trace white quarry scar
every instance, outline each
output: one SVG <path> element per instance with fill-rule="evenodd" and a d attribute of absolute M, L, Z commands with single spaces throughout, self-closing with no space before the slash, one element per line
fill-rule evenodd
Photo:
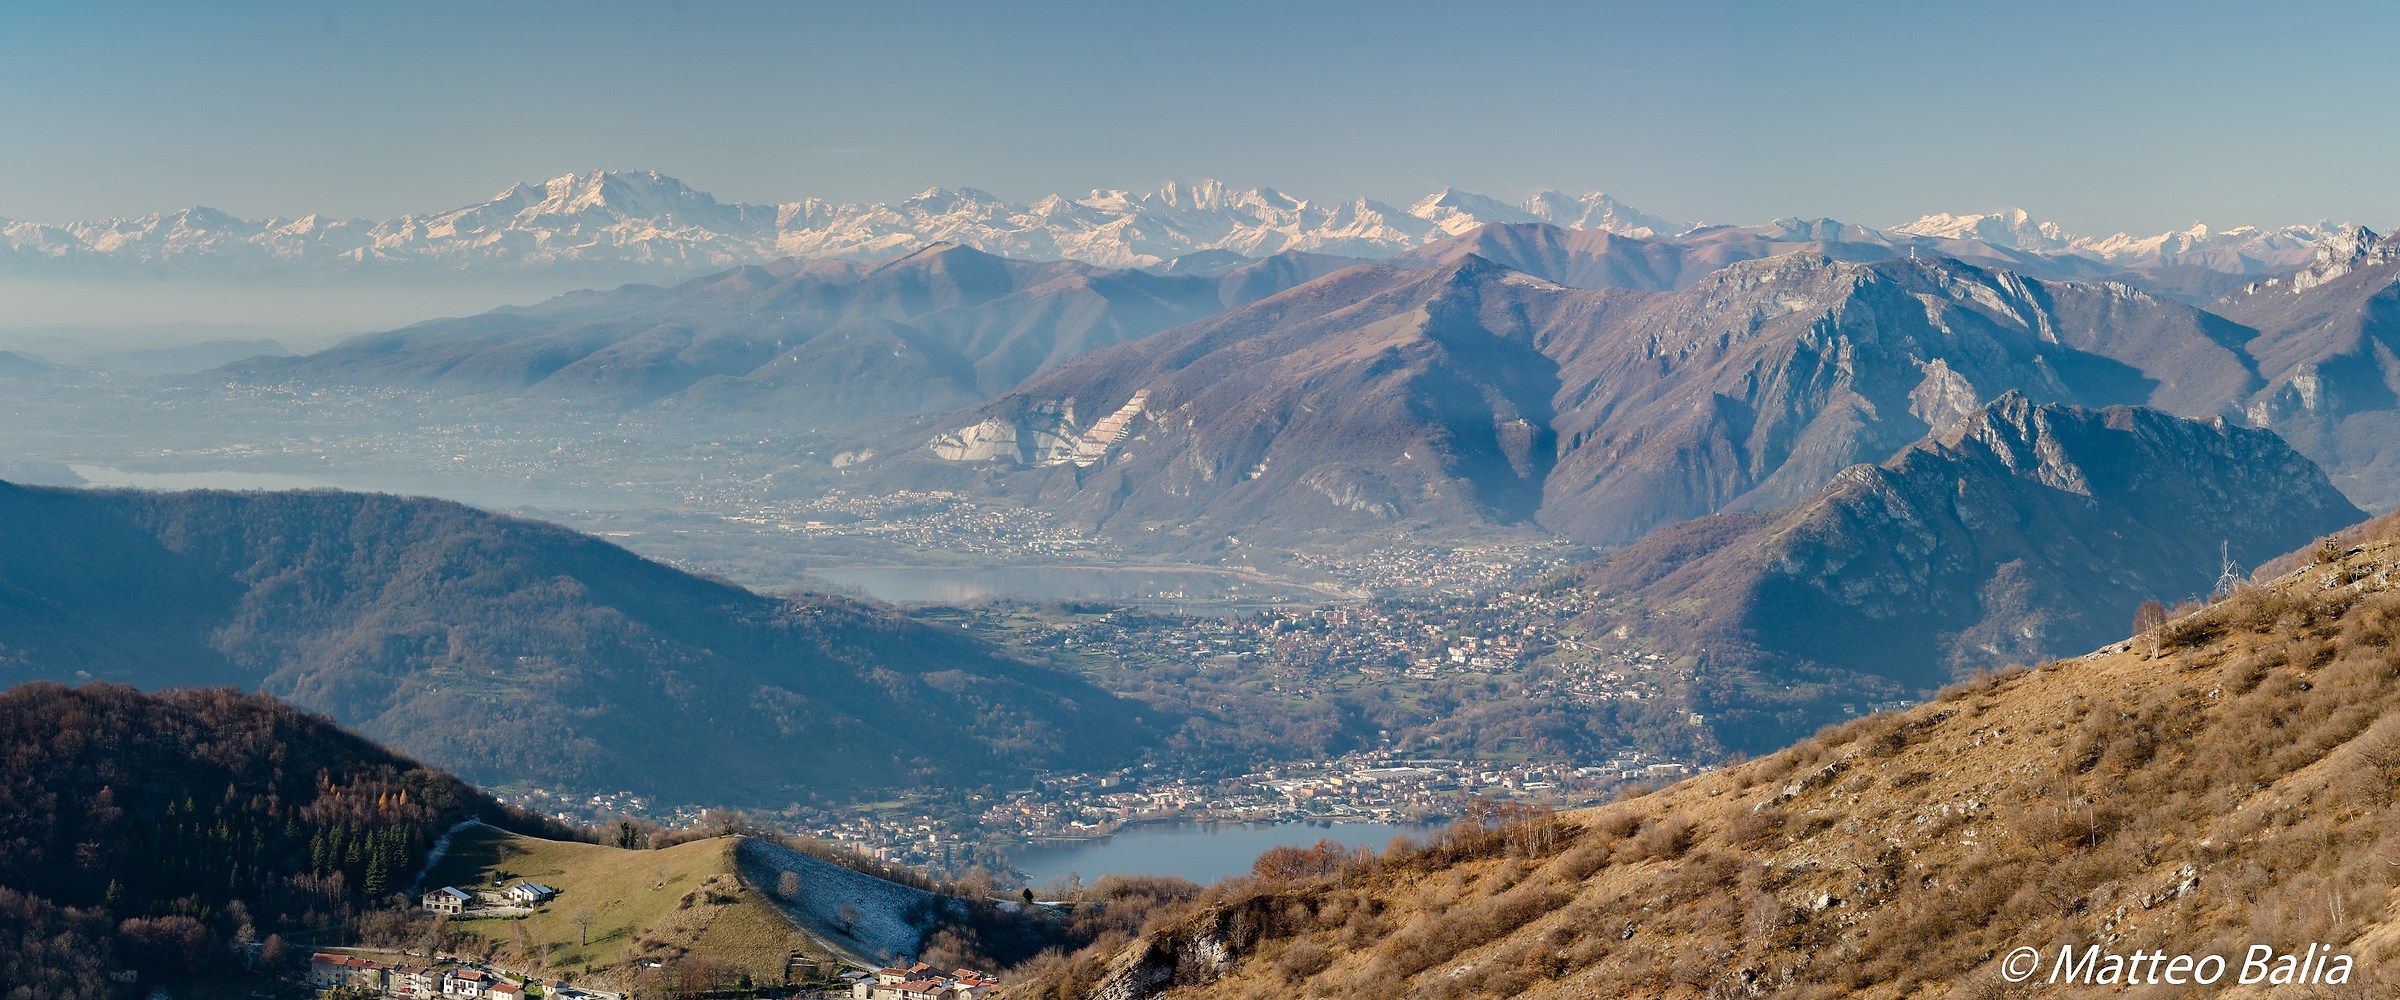
<path fill-rule="evenodd" d="M 1071 460 L 1078 466 L 1088 467 L 1096 463 L 1128 434 L 1134 418 L 1142 412 L 1148 393 L 1147 388 L 1135 392 L 1125 404 L 1109 415 L 1098 421 L 1078 438 Z"/>

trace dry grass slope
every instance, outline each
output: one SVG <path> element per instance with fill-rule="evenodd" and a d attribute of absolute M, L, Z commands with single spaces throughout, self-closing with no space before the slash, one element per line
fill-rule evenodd
<path fill-rule="evenodd" d="M 758 889 L 739 878 L 733 856 L 739 838 L 710 838 L 659 850 L 638 850 L 522 837 L 482 826 L 461 831 L 427 884 L 495 889 L 527 879 L 560 889 L 560 896 L 523 919 L 496 918 L 461 921 L 458 927 L 503 949 L 529 950 L 552 970 L 620 970 L 650 959 L 670 963 L 687 957 L 715 959 L 761 983 L 781 983 L 787 957 L 792 951 L 824 952 L 781 917 Z M 589 910 L 588 945 L 577 914 Z"/>
<path fill-rule="evenodd" d="M 2086 656 L 1958 686 L 1930 705 L 1843 725 L 1783 752 L 1622 803 L 1563 817 L 1556 836 L 1459 836 L 1351 864 L 1343 873 L 1295 884 L 1220 886 L 1198 908 L 1113 954 L 1050 966 L 1018 995 L 1042 997 L 1661 997 L 1991 998 L 2076 995 L 2075 989 L 2011 987 L 1996 972 L 2009 948 L 2093 945 L 2242 956 L 2252 942 L 2294 951 L 2320 941 L 2356 958 L 2348 985 L 2295 990 L 2292 996 L 2392 997 L 2400 977 L 2400 596 L 2392 579 L 2400 548 L 2388 535 L 2355 548 L 2335 548 L 2279 578 L 2172 621 L 2157 632 Z M 2122 994 L 2155 997 L 2246 994 L 2146 986 Z"/>

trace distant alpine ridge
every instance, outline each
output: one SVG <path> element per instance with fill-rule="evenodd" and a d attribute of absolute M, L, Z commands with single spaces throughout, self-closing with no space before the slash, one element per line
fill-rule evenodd
<path fill-rule="evenodd" d="M 94 271 L 133 266 L 224 273 L 374 269 L 480 270 L 603 266 L 622 272 L 681 275 L 790 257 L 879 260 L 950 242 L 1017 259 L 1064 259 L 1117 268 L 1150 267 L 1211 250 L 1256 258 L 1289 251 L 1384 259 L 1491 224 L 1535 223 L 1646 238 L 1672 237 L 1703 227 L 1647 214 L 1603 193 L 1542 192 L 1518 204 L 1448 188 L 1401 207 L 1366 198 L 1317 202 L 1265 188 L 1236 189 L 1216 181 L 1170 183 L 1154 191 L 1101 190 L 1019 204 L 973 188 L 931 189 L 896 203 L 839 203 L 813 198 L 770 205 L 722 202 L 657 171 L 597 171 L 514 185 L 483 202 L 442 212 L 376 221 L 311 215 L 248 221 L 203 206 L 128 218 L 53 224 L 0 218 L 0 269 Z M 2205 226 L 2154 236 L 2080 237 L 2011 210 L 1983 215 L 1930 215 L 1887 231 L 1863 230 L 1885 240 L 1970 240 L 2013 251 L 2086 258 L 2121 267 L 2195 266 L 2243 275 L 2287 270 L 2313 259 L 2315 245 L 2335 229 L 2327 224 L 2214 231 Z"/>

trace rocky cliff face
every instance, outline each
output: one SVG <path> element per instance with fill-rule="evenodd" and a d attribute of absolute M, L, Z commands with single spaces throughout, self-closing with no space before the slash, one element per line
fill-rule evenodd
<path fill-rule="evenodd" d="M 2272 434 L 2219 420 L 2197 421 L 2130 406 L 2098 410 L 2035 402 L 2014 391 L 1943 428 L 1885 463 L 1847 468 L 1806 500 L 1773 514 L 1667 531 L 1612 556 L 1586 579 L 1605 606 L 1590 622 L 1595 632 L 1615 630 L 1686 653 L 1707 649 L 1714 669 L 1774 678 L 1846 678 L 1852 704 L 1870 690 L 1908 698 L 1976 668 L 2047 659 L 2122 636 L 2137 604 L 2203 595 L 2218 582 L 2224 552 L 2239 566 L 2253 565 L 2366 517 L 2335 490 L 2321 470 Z M 1720 730 L 1784 734 L 1804 720 L 1774 725 L 1757 705 L 1725 705 Z"/>
<path fill-rule="evenodd" d="M 2337 483 L 2364 504 L 2381 509 L 2400 502 L 2400 420 L 2400 242 L 2352 225 L 2323 241 L 2313 262 L 2289 278 L 2259 281 L 2221 299 L 2213 308 L 2227 318 L 2258 331 L 2252 349 L 2265 385 L 2246 398 L 2245 417 L 2252 425 L 2271 428 L 2335 473 Z"/>

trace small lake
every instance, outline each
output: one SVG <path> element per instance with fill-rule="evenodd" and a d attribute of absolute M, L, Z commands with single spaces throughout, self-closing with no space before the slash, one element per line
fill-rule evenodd
<path fill-rule="evenodd" d="M 1295 587 L 1268 584 L 1229 573 L 1193 570 L 1060 566 L 931 567 L 889 566 L 885 567 L 810 568 L 808 576 L 840 586 L 855 588 L 890 603 L 963 603 L 998 597 L 1032 600 L 1102 600 L 1171 603 L 1185 601 L 1270 600 L 1280 595 L 1316 603 L 1325 596 Z"/>
<path fill-rule="evenodd" d="M 1028 885 L 1042 887 L 1075 873 L 1086 885 L 1104 875 L 1162 875 L 1188 878 L 1205 885 L 1230 876 L 1249 872 L 1257 856 L 1277 846 L 1309 846 L 1326 837 L 1349 846 L 1381 850 L 1396 837 L 1422 838 L 1431 828 L 1414 824 L 1285 822 L 1261 824 L 1207 824 L 1138 826 L 1105 840 L 1037 845 L 1019 849 L 1010 859 L 1014 867 L 1028 874 Z"/>

